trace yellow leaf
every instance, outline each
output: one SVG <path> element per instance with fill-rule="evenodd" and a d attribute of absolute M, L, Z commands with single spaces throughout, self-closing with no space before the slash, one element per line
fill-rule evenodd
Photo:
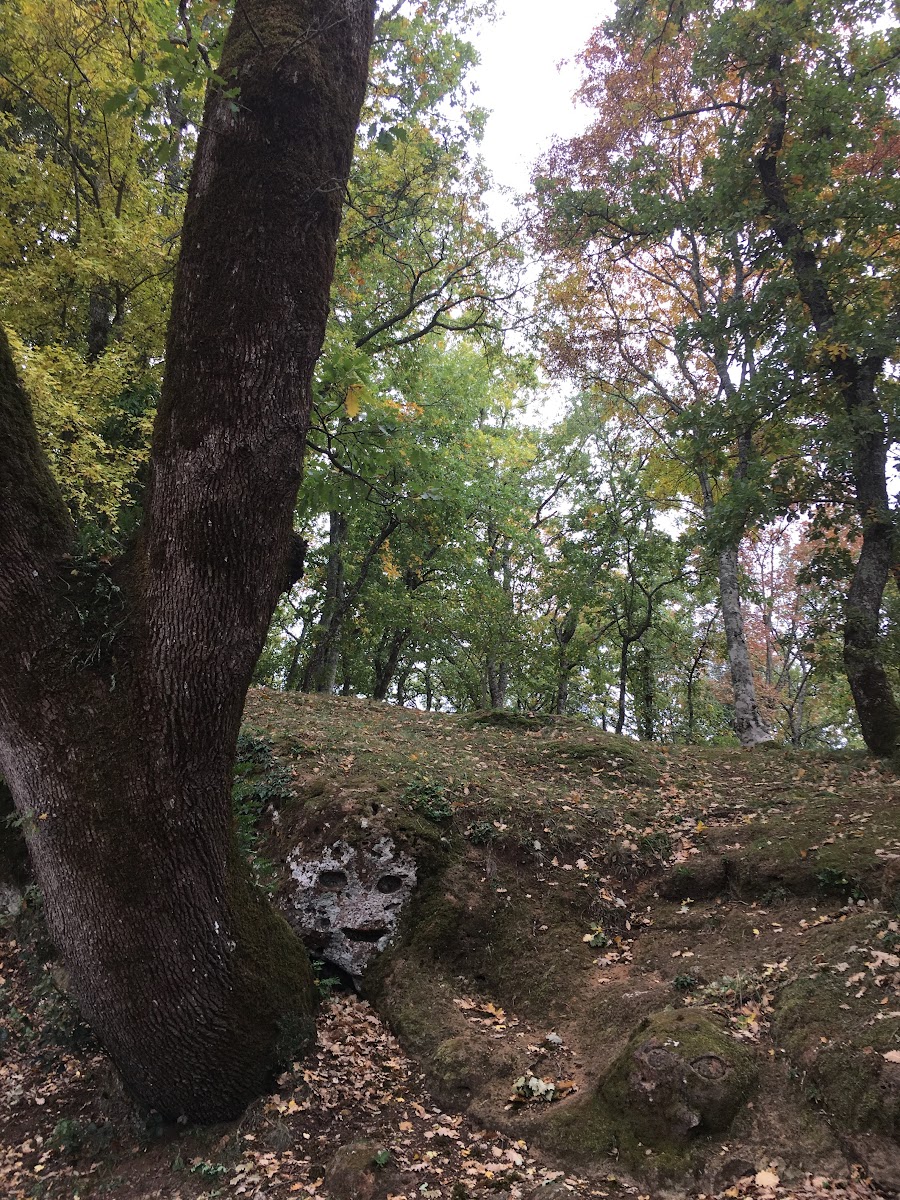
<path fill-rule="evenodd" d="M 345 408 L 348 416 L 352 419 L 358 416 L 361 410 L 361 403 L 365 393 L 365 388 L 363 384 L 359 383 L 352 383 L 348 387 L 345 399 Z"/>

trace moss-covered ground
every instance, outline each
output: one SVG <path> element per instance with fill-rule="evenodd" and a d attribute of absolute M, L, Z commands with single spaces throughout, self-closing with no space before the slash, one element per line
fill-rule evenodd
<path fill-rule="evenodd" d="M 293 848 L 388 833 L 419 862 L 419 885 L 396 944 L 366 974 L 363 993 L 390 1030 L 380 1052 L 404 1068 L 373 1083 L 363 1047 L 357 1057 L 361 1119 L 355 1109 L 345 1064 L 353 1060 L 352 1033 L 328 1108 L 328 1056 L 286 1078 L 278 1097 L 244 1124 L 216 1136 L 176 1130 L 125 1148 L 121 1096 L 108 1149 L 91 1150 L 94 1180 L 55 1184 L 61 1152 L 41 1150 L 28 1131 L 46 1114 L 31 1102 L 13 1108 L 15 1136 L 32 1144 L 18 1181 L 16 1196 L 99 1194 L 116 1172 L 128 1183 L 123 1197 L 244 1195 L 329 1197 L 327 1178 L 314 1182 L 331 1146 L 375 1138 L 392 1157 L 396 1171 L 378 1176 L 384 1196 L 530 1197 L 538 1183 L 562 1172 L 545 1195 L 742 1196 L 887 1196 L 900 1186 L 900 782 L 889 766 L 859 754 L 650 747 L 602 733 L 577 720 L 428 714 L 367 701 L 256 691 L 248 700 L 244 726 L 251 744 L 268 746 L 273 784 L 253 807 L 245 847 L 278 899 L 280 866 Z M 97 1128 L 94 1076 L 83 1066 L 79 1104 Z M 360 1001 L 343 1000 L 336 1011 L 364 1022 L 380 1018 Z M 249 1151 L 279 1165 L 271 1174 L 236 1169 Z M 166 1177 L 164 1155 L 200 1166 Z M 155 1164 L 140 1192 L 140 1162 Z M 724 1092 L 719 1073 L 737 1082 Z"/>

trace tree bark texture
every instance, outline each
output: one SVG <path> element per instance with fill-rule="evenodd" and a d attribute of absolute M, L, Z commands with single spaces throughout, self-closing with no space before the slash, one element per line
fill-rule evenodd
<path fill-rule="evenodd" d="M 225 42 L 220 73 L 238 95 L 211 88 L 191 181 L 170 322 L 163 393 L 155 427 L 142 530 L 129 555 L 113 566 L 73 561 L 73 530 L 37 441 L 27 398 L 18 382 L 5 337 L 0 344 L 0 766 L 20 812 L 50 926 L 81 1008 L 137 1098 L 166 1117 L 213 1121 L 233 1117 L 266 1086 L 279 1063 L 311 1042 L 314 991 L 305 954 L 286 926 L 253 889 L 235 848 L 230 807 L 231 767 L 243 702 L 292 553 L 292 520 L 309 412 L 311 374 L 322 343 L 342 200 L 365 83 L 372 26 L 372 0 L 242 0 Z"/>

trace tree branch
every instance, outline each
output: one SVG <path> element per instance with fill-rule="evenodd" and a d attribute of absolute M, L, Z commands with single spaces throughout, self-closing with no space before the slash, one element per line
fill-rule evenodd
<path fill-rule="evenodd" d="M 34 629 L 35 615 L 46 608 L 47 576 L 56 569 L 57 562 L 70 549 L 72 534 L 71 519 L 40 444 L 29 399 L 18 376 L 7 335 L 0 326 L 0 613 L 4 642 L 11 642 L 14 629 L 30 627 L 38 637 L 45 631 Z"/>

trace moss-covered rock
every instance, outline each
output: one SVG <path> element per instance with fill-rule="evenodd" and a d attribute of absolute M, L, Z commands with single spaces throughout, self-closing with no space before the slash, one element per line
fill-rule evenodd
<path fill-rule="evenodd" d="M 483 1093 L 490 1083 L 499 1078 L 511 1078 L 516 1068 L 515 1058 L 500 1047 L 490 1044 L 484 1036 L 469 1031 L 449 1038 L 439 1044 L 429 1064 L 430 1074 L 436 1090 L 450 1107 L 464 1107 L 472 1097 Z"/>
<path fill-rule="evenodd" d="M 337 1150 L 326 1170 L 325 1181 L 330 1195 L 336 1200 L 382 1200 L 396 1184 L 395 1173 L 380 1166 L 382 1157 L 388 1165 L 389 1156 L 377 1143 L 366 1141 L 348 1143 Z"/>
<path fill-rule="evenodd" d="M 697 1134 L 720 1133 L 728 1128 L 756 1085 L 757 1073 L 753 1051 L 729 1035 L 718 1021 L 697 1011 L 677 1010 L 657 1013 L 643 1021 L 601 1085 L 601 1096 L 613 1109 L 627 1115 L 627 1121 L 637 1136 L 649 1146 L 685 1142 Z"/>
<path fill-rule="evenodd" d="M 719 1021 L 700 1011 L 667 1010 L 653 1014 L 641 1022 L 593 1095 L 548 1114 L 541 1141 L 564 1160 L 602 1162 L 610 1157 L 658 1178 L 677 1178 L 703 1168 L 711 1137 L 727 1130 L 752 1094 L 757 1084 L 757 1066 L 753 1050 L 731 1037 Z"/>
<path fill-rule="evenodd" d="M 801 978 L 783 989 L 778 999 L 774 1030 L 802 1080 L 806 1096 L 821 1106 L 842 1133 L 874 1132 L 900 1141 L 900 1064 L 884 1056 L 900 1052 L 900 1033 L 897 1020 L 871 1021 L 870 1009 L 849 993 L 841 976 L 824 973 Z"/>

